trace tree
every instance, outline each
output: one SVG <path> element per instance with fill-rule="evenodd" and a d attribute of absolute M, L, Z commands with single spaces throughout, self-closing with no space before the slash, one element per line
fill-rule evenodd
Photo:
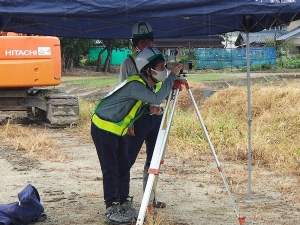
<path fill-rule="evenodd" d="M 197 55 L 194 48 L 190 48 L 188 52 L 184 52 L 184 54 L 180 57 L 179 61 L 182 62 L 186 62 L 184 63 L 191 62 L 192 62 L 192 65 L 193 69 L 197 69 L 198 67 L 198 62 Z"/>
<path fill-rule="evenodd" d="M 265 38 L 265 47 L 276 47 L 276 40 L 268 38 Z"/>
<path fill-rule="evenodd" d="M 104 64 L 103 72 L 109 72 L 110 70 L 110 63 L 112 55 L 112 51 L 116 49 L 129 48 L 130 48 L 131 44 L 131 41 L 128 39 L 102 39 L 102 42 L 105 47 L 100 51 L 98 55 L 96 71 L 98 72 L 101 71 L 102 54 L 106 49 L 108 53 Z"/>
<path fill-rule="evenodd" d="M 282 41 L 277 44 L 277 52 L 279 56 L 279 57 L 284 56 L 288 56 L 290 54 L 297 54 L 298 52 L 296 45 L 296 44 L 291 41 Z"/>
<path fill-rule="evenodd" d="M 61 44 L 62 62 L 62 66 L 63 70 L 70 70 L 74 67 L 79 67 L 82 55 L 88 54 L 90 47 L 95 46 L 95 39 L 88 39 L 66 38 L 61 37 L 60 40 Z M 128 39 L 103 39 L 101 42 L 104 47 L 99 53 L 98 56 L 96 70 L 97 72 L 102 71 L 106 72 L 110 71 L 110 63 L 112 55 L 112 52 L 114 49 L 129 48 L 132 42 Z M 105 64 L 103 70 L 101 69 L 102 55 L 105 50 L 107 50 L 108 54 L 105 60 Z"/>
<path fill-rule="evenodd" d="M 90 48 L 90 47 L 94 45 L 94 40 L 92 39 L 87 39 L 67 38 L 62 38 L 64 37 L 60 38 L 61 45 L 62 63 L 62 67 L 64 71 L 66 70 L 70 70 L 74 67 L 79 67 L 80 62 L 82 55 L 87 54 Z"/>
<path fill-rule="evenodd" d="M 96 72 L 100 72 L 101 70 L 102 55 L 102 54 L 107 48 L 106 47 L 102 49 L 98 54 L 97 62 L 96 67 Z"/>

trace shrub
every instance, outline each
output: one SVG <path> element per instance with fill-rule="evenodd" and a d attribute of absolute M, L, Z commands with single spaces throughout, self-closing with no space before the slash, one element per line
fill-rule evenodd
<path fill-rule="evenodd" d="M 84 64 L 86 66 L 96 66 L 97 64 L 97 60 L 86 60 Z"/>

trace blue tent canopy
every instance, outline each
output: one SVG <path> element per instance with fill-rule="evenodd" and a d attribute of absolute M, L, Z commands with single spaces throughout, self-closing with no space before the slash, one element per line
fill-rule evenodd
<path fill-rule="evenodd" d="M 32 0 L 28 1 L 22 0 L 0 0 L 0 30 L 31 34 L 84 38 L 131 38 L 131 25 L 141 20 L 149 22 L 155 32 L 155 38 L 177 37 L 195 35 L 219 34 L 234 31 L 243 31 L 254 32 L 269 28 L 276 25 L 287 24 L 294 20 L 300 19 L 300 3 L 292 0 L 283 0 L 279 1 L 271 0 L 245 0 L 241 1 L 223 0 L 164 0 L 154 0 L 150 1 L 146 0 L 117 1 L 113 0 L 71 0 Z"/>

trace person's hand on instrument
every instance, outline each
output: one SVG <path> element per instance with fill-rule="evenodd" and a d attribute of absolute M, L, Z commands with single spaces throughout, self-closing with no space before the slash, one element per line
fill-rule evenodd
<path fill-rule="evenodd" d="M 149 112 L 151 115 L 155 115 L 153 114 L 158 115 L 162 115 L 163 113 L 164 112 L 162 107 L 158 105 L 150 105 L 149 108 Z"/>
<path fill-rule="evenodd" d="M 127 133 L 129 136 L 135 136 L 134 129 L 134 125 L 132 125 L 132 126 L 128 128 Z"/>
<path fill-rule="evenodd" d="M 176 64 L 171 68 L 171 72 L 176 73 L 174 74 L 179 75 L 181 70 L 183 69 L 183 64 L 179 63 Z"/>

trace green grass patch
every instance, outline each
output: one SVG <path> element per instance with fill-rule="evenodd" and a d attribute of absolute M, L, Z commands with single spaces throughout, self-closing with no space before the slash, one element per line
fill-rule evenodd
<path fill-rule="evenodd" d="M 119 78 L 115 77 L 94 77 L 90 78 L 75 78 L 71 80 L 64 80 L 63 83 L 69 85 L 74 85 L 78 84 L 82 85 L 86 88 L 102 87 L 112 85 L 117 85 L 119 82 Z"/>
<path fill-rule="evenodd" d="M 116 85 L 120 82 L 118 77 L 71 77 L 73 78 L 64 77 L 63 79 L 63 83 L 69 85 L 74 85 L 78 84 L 82 85 L 86 88 L 100 87 L 112 85 Z M 219 74 L 214 73 L 212 74 L 198 74 L 194 73 L 196 74 L 187 74 L 187 80 L 193 82 L 213 81 L 224 80 L 233 80 L 237 78 L 233 75 Z"/>

